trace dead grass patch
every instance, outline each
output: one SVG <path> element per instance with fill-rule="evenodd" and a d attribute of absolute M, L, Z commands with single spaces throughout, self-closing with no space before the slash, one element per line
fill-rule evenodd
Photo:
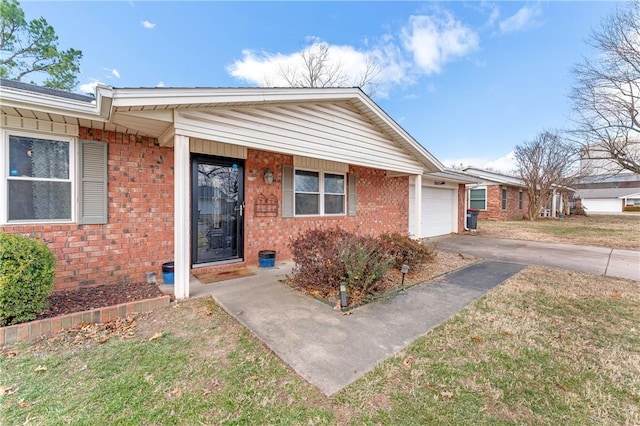
<path fill-rule="evenodd" d="M 430 411 L 419 418 L 426 423 L 434 422 L 476 424 L 512 422 L 522 424 L 640 424 L 640 290 L 637 282 L 539 267 L 529 267 L 460 313 L 392 359 L 384 363 L 365 379 L 342 392 L 344 396 L 356 394 L 363 406 L 374 405 L 377 394 L 388 395 L 394 403 L 387 414 L 377 412 L 373 418 L 400 421 L 403 412 Z"/>
<path fill-rule="evenodd" d="M 561 219 L 540 219 L 533 221 L 524 220 L 506 221 L 491 221 L 485 220 L 479 221 L 477 234 L 482 236 L 495 238 L 564 243 L 595 246 L 619 249 L 640 250 L 640 215 L 594 215 L 589 217 L 579 216 L 572 216 Z"/>

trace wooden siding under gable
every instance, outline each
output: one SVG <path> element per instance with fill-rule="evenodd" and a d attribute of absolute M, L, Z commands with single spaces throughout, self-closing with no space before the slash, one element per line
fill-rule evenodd
<path fill-rule="evenodd" d="M 194 138 L 213 140 L 224 143 L 269 151 L 322 159 L 347 164 L 412 173 L 422 173 L 423 166 L 393 140 L 347 103 L 285 104 L 256 107 L 211 109 L 204 111 L 179 111 L 176 118 L 175 132 Z"/>

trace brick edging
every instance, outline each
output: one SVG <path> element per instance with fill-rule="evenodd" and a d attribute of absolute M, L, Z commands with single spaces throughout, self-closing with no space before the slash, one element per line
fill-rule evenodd
<path fill-rule="evenodd" d="M 83 322 L 92 323 L 105 323 L 119 318 L 123 318 L 130 314 L 148 312 L 163 306 L 169 305 L 171 297 L 168 295 L 131 302 L 53 317 L 4 327 L 0 327 L 0 347 L 14 343 L 28 340 L 76 326 Z"/>

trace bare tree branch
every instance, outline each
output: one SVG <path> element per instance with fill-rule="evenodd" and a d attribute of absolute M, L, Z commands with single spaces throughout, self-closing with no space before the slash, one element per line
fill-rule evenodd
<path fill-rule="evenodd" d="M 290 87 L 360 87 L 370 95 L 377 86 L 379 77 L 381 73 L 381 65 L 371 57 L 367 58 L 364 68 L 356 75 L 349 75 L 340 59 L 332 56 L 331 47 L 325 42 L 316 42 L 303 50 L 300 54 L 302 64 L 300 67 L 290 66 L 280 68 L 280 75 Z"/>
<path fill-rule="evenodd" d="M 596 60 L 587 59 L 574 67 L 573 72 L 576 83 L 571 94 L 577 127 L 568 133 L 573 143 L 579 148 L 584 163 L 598 173 L 614 174 L 626 170 L 640 174 L 640 0 L 634 0 L 620 8 L 603 23 L 600 29 L 592 34 L 590 42 L 599 54 Z"/>
<path fill-rule="evenodd" d="M 579 176 L 575 166 L 577 158 L 573 147 L 566 143 L 555 133 L 546 131 L 539 134 L 534 140 L 515 146 L 516 172 L 526 185 L 527 196 L 529 201 L 529 208 L 528 212 L 530 220 L 535 220 L 543 207 L 548 205 L 553 193 L 554 188 L 568 187 L 575 183 Z"/>

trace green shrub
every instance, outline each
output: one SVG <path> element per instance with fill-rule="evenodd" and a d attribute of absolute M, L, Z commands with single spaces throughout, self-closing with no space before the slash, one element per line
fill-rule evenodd
<path fill-rule="evenodd" d="M 384 276 L 396 262 L 395 257 L 384 249 L 382 242 L 379 238 L 368 237 L 351 234 L 339 244 L 339 256 L 344 266 L 344 275 L 340 282 L 345 284 L 350 296 L 357 303 L 364 301 L 371 296 L 375 296 L 377 292 L 375 286 Z"/>
<path fill-rule="evenodd" d="M 413 269 L 417 268 L 427 263 L 431 263 L 435 260 L 436 252 L 435 245 L 425 243 L 412 239 L 408 236 L 397 233 L 387 233 L 380 236 L 384 244 L 384 248 L 396 259 L 395 267 L 400 269 L 403 264 L 407 264 Z"/>
<path fill-rule="evenodd" d="M 55 258 L 52 252 L 44 243 L 21 236 L 4 233 L 0 233 L 0 326 L 10 325 L 32 320 L 47 307 L 48 299 L 52 289 L 55 272 Z"/>

